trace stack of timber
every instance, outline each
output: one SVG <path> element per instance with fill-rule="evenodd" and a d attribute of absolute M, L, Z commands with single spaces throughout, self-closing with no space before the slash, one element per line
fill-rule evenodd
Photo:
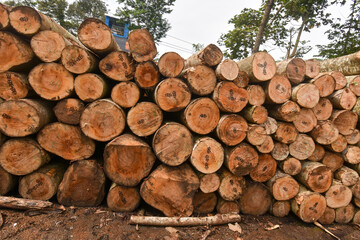
<path fill-rule="evenodd" d="M 128 37 L 129 53 L 122 50 L 116 43 L 109 28 L 100 20 L 91 18 L 84 20 L 78 31 L 77 39 L 50 18 L 32 8 L 23 6 L 11 8 L 1 4 L 0 57 L 0 195 L 11 195 L 34 200 L 52 200 L 67 206 L 97 206 L 105 202 L 112 211 L 134 211 L 142 201 L 169 216 L 189 216 L 195 213 L 203 214 L 240 212 L 244 214 L 260 215 L 267 213 L 282 217 L 292 212 L 305 222 L 337 223 L 360 222 L 360 134 L 359 127 L 360 105 L 360 52 L 338 58 L 321 61 L 295 58 L 277 62 L 267 52 L 259 52 L 239 61 L 224 59 L 222 51 L 213 43 L 186 59 L 174 52 L 167 52 L 154 61 L 157 54 L 156 46 L 150 33 L 144 29 L 133 30 Z"/>

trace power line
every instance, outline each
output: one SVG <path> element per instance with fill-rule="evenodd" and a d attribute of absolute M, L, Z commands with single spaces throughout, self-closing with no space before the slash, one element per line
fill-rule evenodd
<path fill-rule="evenodd" d="M 192 43 L 181 39 L 167 34 L 167 36 L 169 36 L 170 37 L 178 40 L 189 44 L 192 45 L 194 44 Z"/>
<path fill-rule="evenodd" d="M 193 52 L 192 51 L 194 50 L 190 49 L 183 47 L 177 45 L 172 43 L 161 41 L 160 42 L 170 45 L 180 48 L 185 50 Z"/>
<path fill-rule="evenodd" d="M 170 48 L 180 51 L 191 54 L 193 53 L 182 49 L 181 49 L 168 45 L 161 43 L 159 43 L 159 44 L 164 46 Z"/>
<path fill-rule="evenodd" d="M 171 48 L 181 51 L 192 54 L 194 52 L 190 50 L 185 48 L 180 47 L 176 45 L 160 41 L 158 44 Z"/>

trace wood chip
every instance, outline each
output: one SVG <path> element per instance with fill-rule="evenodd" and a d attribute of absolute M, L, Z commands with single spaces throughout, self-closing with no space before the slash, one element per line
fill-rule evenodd
<path fill-rule="evenodd" d="M 269 231 L 277 229 L 281 228 L 280 227 L 280 225 L 272 225 L 274 226 L 266 227 L 265 230 Z"/>
<path fill-rule="evenodd" d="M 324 227 L 318 222 L 314 222 L 314 225 L 318 227 L 333 237 L 338 240 L 342 240 L 334 234 Z"/>
<path fill-rule="evenodd" d="M 237 232 L 241 234 L 242 233 L 242 229 L 240 225 L 238 223 L 232 224 L 229 223 L 228 226 L 231 231 Z"/>

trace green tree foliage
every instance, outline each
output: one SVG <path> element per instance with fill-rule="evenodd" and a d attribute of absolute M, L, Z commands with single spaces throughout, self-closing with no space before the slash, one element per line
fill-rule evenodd
<path fill-rule="evenodd" d="M 52 18 L 58 23 L 62 26 L 67 29 L 71 26 L 70 22 L 67 20 L 66 15 L 66 11 L 68 7 L 68 2 L 65 0 L 38 0 L 37 3 L 37 7 L 39 11 L 47 15 Z"/>
<path fill-rule="evenodd" d="M 118 0 L 118 3 L 122 5 L 117 9 L 116 14 L 119 17 L 121 22 L 130 24 L 129 29 L 131 30 L 140 28 L 144 28 L 148 29 L 153 36 L 155 41 L 158 42 L 162 38 L 166 36 L 166 34 L 171 27 L 167 19 L 163 18 L 165 14 L 170 14 L 172 11 L 171 6 L 175 5 L 174 4 L 175 0 Z"/>
<path fill-rule="evenodd" d="M 11 6 L 20 6 L 24 5 L 25 6 L 36 7 L 37 3 L 37 1 L 35 0 L 6 0 L 8 1 L 4 1 L 4 4 Z"/>

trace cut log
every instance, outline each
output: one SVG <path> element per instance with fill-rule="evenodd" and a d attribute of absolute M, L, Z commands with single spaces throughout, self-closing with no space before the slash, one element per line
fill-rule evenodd
<path fill-rule="evenodd" d="M 355 211 L 354 216 L 352 221 L 353 223 L 358 225 L 359 223 L 360 225 L 360 210 L 359 209 L 355 209 Z"/>
<path fill-rule="evenodd" d="M 216 86 L 213 92 L 213 93 L 212 97 L 215 102 L 221 111 L 227 112 L 236 113 L 240 112 L 246 105 L 248 102 L 248 93 L 242 88 L 237 87 L 234 83 L 226 81 L 220 81 Z"/>
<path fill-rule="evenodd" d="M 267 183 L 268 186 L 270 191 L 275 199 L 279 201 L 289 200 L 293 198 L 298 194 L 299 190 L 299 185 L 298 183 L 293 177 L 278 170 L 274 175 Z"/>
<path fill-rule="evenodd" d="M 152 61 L 147 61 L 145 62 L 139 63 L 136 67 L 135 72 L 134 79 L 140 88 L 145 89 L 153 89 L 159 83 L 160 79 L 160 74 L 158 66 Z"/>
<path fill-rule="evenodd" d="M 239 204 L 241 212 L 244 214 L 254 215 L 256 216 L 265 214 L 270 208 L 272 202 L 271 197 L 271 195 L 268 189 L 261 183 L 253 182 L 255 183 L 249 183 L 242 196 L 241 196 Z"/>
<path fill-rule="evenodd" d="M 203 174 L 199 173 L 198 176 L 199 176 L 200 186 L 200 190 L 204 193 L 209 193 L 217 191 L 220 185 L 220 180 L 219 176 L 215 173 L 209 174 Z"/>
<path fill-rule="evenodd" d="M 341 109 L 350 110 L 355 106 L 356 102 L 357 99 L 355 94 L 348 88 L 347 87 L 336 91 L 332 94 L 329 97 L 330 100 L 335 108 Z"/>
<path fill-rule="evenodd" d="M 198 139 L 197 139 L 195 143 L 190 157 L 190 161 L 193 167 L 200 172 L 206 174 L 214 173 L 220 169 L 224 161 L 224 150 L 220 143 L 213 139 L 209 137 L 203 137 Z"/>
<path fill-rule="evenodd" d="M 261 82 L 270 80 L 275 75 L 276 71 L 276 65 L 275 61 L 271 55 L 265 52 L 258 52 L 244 59 L 237 62 L 240 71 L 243 71 L 247 73 L 249 77 L 250 82 Z"/>
<path fill-rule="evenodd" d="M 317 105 L 313 108 L 312 109 L 314 113 L 317 120 L 321 121 L 328 120 L 331 116 L 333 110 L 333 106 L 331 102 L 328 98 L 320 98 L 320 99 Z"/>
<path fill-rule="evenodd" d="M 323 74 L 321 75 L 316 77 L 309 82 L 313 84 L 319 89 L 319 93 L 320 97 L 326 97 L 333 93 L 335 90 L 335 81 L 333 77 L 331 75 L 327 74 Z"/>
<path fill-rule="evenodd" d="M 273 137 L 274 137 L 274 139 L 280 142 L 286 144 L 294 143 L 298 135 L 298 132 L 295 127 L 293 123 L 278 122 L 278 128 Z"/>
<path fill-rule="evenodd" d="M 105 175 L 100 165 L 94 160 L 83 160 L 75 162 L 67 169 L 65 173 L 62 181 L 59 186 L 57 194 L 57 199 L 60 204 L 67 206 L 89 207 L 93 207 L 97 206 L 101 203 L 104 198 L 105 194 L 105 182 L 106 180 Z"/>
<path fill-rule="evenodd" d="M 163 115 L 161 110 L 156 104 L 149 102 L 140 102 L 130 109 L 127 115 L 127 123 L 132 132 L 136 135 L 141 137 L 148 136 L 154 133 L 161 125 L 163 119 Z"/>
<path fill-rule="evenodd" d="M 215 72 L 218 79 L 223 80 L 232 81 L 236 79 L 238 77 L 239 73 L 239 69 L 235 61 L 234 61 L 230 59 L 226 59 L 217 65 Z"/>
<path fill-rule="evenodd" d="M 245 178 L 242 176 L 236 176 L 234 175 L 224 168 L 221 168 L 218 173 L 218 174 L 220 178 L 220 185 L 218 191 L 218 192 L 221 197 L 222 198 L 227 201 L 234 201 L 239 199 L 243 193 L 246 186 Z"/>
<path fill-rule="evenodd" d="M 338 138 L 332 143 L 331 144 L 326 146 L 328 149 L 334 152 L 338 152 L 339 153 L 343 151 L 347 148 L 347 142 L 344 136 L 340 134 L 339 134 Z"/>
<path fill-rule="evenodd" d="M 353 196 L 355 197 L 353 198 L 360 198 L 360 180 L 358 180 L 351 188 Z"/>
<path fill-rule="evenodd" d="M 214 90 L 217 82 L 216 77 L 214 70 L 207 66 L 203 65 L 199 65 L 197 66 L 188 68 L 184 70 L 183 71 L 180 75 L 182 78 L 186 79 L 190 89 L 192 93 L 193 93 L 200 96 L 204 96 L 212 93 Z"/>
<path fill-rule="evenodd" d="M 217 204 L 217 197 L 215 193 L 204 193 L 200 191 L 199 191 L 195 193 L 193 200 L 194 209 L 194 213 L 208 214 L 209 213 L 213 212 Z"/>
<path fill-rule="evenodd" d="M 17 185 L 17 178 L 13 175 L 4 170 L 0 165 L 0 183 L 1 181 L 0 190 L 0 196 L 6 195 L 9 192 Z M 1 4 L 0 6 L 0 15 L 1 13 Z"/>
<path fill-rule="evenodd" d="M 360 208 L 360 198 L 353 198 L 353 204 L 358 208 Z"/>
<path fill-rule="evenodd" d="M 210 44 L 198 52 L 189 57 L 185 62 L 185 68 L 192 67 L 199 65 L 215 66 L 222 62 L 223 56 L 223 54 L 220 48 L 213 44 Z"/>
<path fill-rule="evenodd" d="M 53 110 L 54 110 L 55 115 L 59 122 L 60 122 L 73 125 L 78 125 L 80 122 L 80 117 L 85 108 L 85 107 L 84 103 L 80 100 L 75 98 L 67 98 L 62 100 L 57 103 Z"/>
<path fill-rule="evenodd" d="M 99 75 L 92 73 L 87 73 L 79 75 L 75 78 L 74 87 L 75 91 L 77 95 L 82 101 L 87 102 L 92 102 L 101 98 L 103 98 L 107 95 L 108 89 L 107 83 L 106 82 L 104 78 Z"/>
<path fill-rule="evenodd" d="M 3 144 L 0 149 L 0 164 L 3 169 L 8 172 L 14 175 L 20 176 L 29 174 L 40 168 L 42 166 L 50 161 L 50 157 L 48 153 L 34 140 L 29 138 L 14 138 L 10 139 Z"/>
<path fill-rule="evenodd" d="M 190 156 L 192 152 L 193 146 L 193 138 L 191 132 L 184 126 L 178 123 L 174 122 L 167 122 L 155 132 L 152 142 L 152 147 L 156 156 L 160 160 L 164 163 L 170 166 L 177 166 L 181 164 L 187 160 Z"/>
<path fill-rule="evenodd" d="M 345 207 L 335 209 L 335 222 L 342 224 L 344 224 L 348 223 L 353 219 L 355 212 L 355 210 L 354 205 L 352 205 L 351 203 Z"/>
<path fill-rule="evenodd" d="M 258 163 L 254 169 L 250 172 L 250 176 L 253 181 L 258 182 L 265 182 L 272 178 L 275 174 L 277 166 L 277 163 L 273 157 L 269 154 L 260 154 L 258 158 Z"/>
<path fill-rule="evenodd" d="M 329 120 L 325 120 L 327 121 L 318 121 L 318 125 L 312 130 L 310 134 L 316 143 L 317 142 L 318 144 L 327 145 L 328 145 L 335 141 L 338 138 L 339 132 L 335 125 Z"/>
<path fill-rule="evenodd" d="M 183 121 L 189 129 L 196 133 L 201 134 L 207 134 L 215 129 L 219 121 L 220 117 L 220 113 L 219 109 L 215 103 L 209 98 L 199 98 L 190 102 L 190 103 L 185 109 L 182 117 Z"/>
<path fill-rule="evenodd" d="M 75 74 L 81 74 L 93 72 L 98 68 L 98 59 L 91 53 L 87 50 L 81 47 L 75 45 L 71 45 L 66 47 L 65 47 L 61 54 L 61 62 L 64 67 L 69 71 Z"/>
<path fill-rule="evenodd" d="M 342 72 L 345 76 L 360 74 L 359 64 L 360 56 L 360 52 L 356 52 L 345 56 L 343 56 L 326 60 L 320 62 L 320 67 L 321 65 L 320 71 L 322 72 L 337 71 Z"/>
<path fill-rule="evenodd" d="M 314 129 L 314 128 L 317 124 L 317 119 L 312 109 L 303 108 L 302 107 L 300 111 L 293 122 L 294 125 L 298 132 L 305 133 L 309 132 Z"/>
<path fill-rule="evenodd" d="M 272 104 L 280 104 L 284 103 L 290 99 L 291 95 L 291 85 L 288 79 L 283 75 L 275 75 L 271 80 L 266 83 L 265 88 L 266 98 L 266 102 Z"/>
<path fill-rule="evenodd" d="M 219 198 L 216 208 L 217 213 L 222 214 L 239 213 L 240 213 L 240 209 L 238 203 L 235 201 L 227 201 L 221 198 Z"/>
<path fill-rule="evenodd" d="M 52 30 L 44 30 L 42 31 L 41 31 L 36 34 L 31 38 L 30 45 L 35 54 L 41 61 L 46 62 L 56 62 L 60 60 L 63 49 L 67 46 L 71 45 L 71 43 L 61 35 L 59 33 Z"/>
<path fill-rule="evenodd" d="M 18 209 L 23 210 L 40 209 L 44 209 L 49 208 L 53 206 L 53 203 L 48 201 L 34 200 L 25 199 L 21 198 L 9 197 L 0 196 L 0 207 L 5 208 Z"/>
<path fill-rule="evenodd" d="M 335 209 L 334 209 L 327 207 L 326 208 L 326 209 L 324 213 L 318 220 L 321 224 L 328 225 L 333 224 L 335 220 Z"/>
<path fill-rule="evenodd" d="M 251 145 L 256 146 L 262 145 L 265 141 L 268 135 L 267 136 L 265 128 L 259 125 L 253 124 L 254 125 L 249 125 L 248 130 L 246 137 L 247 140 Z"/>
<path fill-rule="evenodd" d="M 358 98 L 360 95 L 360 85 L 359 87 L 360 81 L 360 76 L 358 75 L 354 75 L 356 76 L 348 76 L 346 77 L 347 83 L 346 87 L 347 86 Z"/>
<path fill-rule="evenodd" d="M 220 119 L 216 128 L 216 133 L 218 138 L 225 144 L 229 146 L 234 146 L 240 143 L 245 139 L 247 130 L 248 130 L 248 125 L 246 121 L 243 117 L 240 116 L 235 114 L 230 114 L 232 115 L 223 115 Z"/>
<path fill-rule="evenodd" d="M 39 96 L 47 100 L 55 101 L 63 99 L 70 96 L 74 89 L 74 79 L 73 75 L 60 64 L 56 63 L 41 63 L 31 70 L 28 77 L 30 85 Z"/>
<path fill-rule="evenodd" d="M 326 192 L 330 187 L 332 183 L 333 178 L 333 174 L 330 169 L 330 168 L 325 165 L 318 162 L 308 161 L 303 161 L 302 164 L 302 170 L 300 174 L 296 176 L 299 181 L 306 186 L 312 190 L 312 191 L 320 193 Z"/>
<path fill-rule="evenodd" d="M 5 30 L 9 30 L 11 26 L 10 25 L 9 12 L 11 11 L 12 7 L 9 6 L 4 4 L 0 4 L 0 30 L 4 31 Z"/>
<path fill-rule="evenodd" d="M 179 79 L 175 78 L 167 78 L 159 83 L 156 87 L 154 94 L 154 98 L 156 103 L 163 111 L 170 112 L 175 112 L 179 111 L 183 109 L 190 103 L 191 99 L 191 93 L 189 89 L 185 83 Z"/>
<path fill-rule="evenodd" d="M 271 205 L 270 210 L 270 212 L 273 216 L 278 217 L 284 217 L 288 215 L 290 213 L 291 207 L 290 201 L 276 201 Z"/>
<path fill-rule="evenodd" d="M 59 162 L 55 162 L 44 166 L 40 168 L 34 172 L 21 178 L 19 182 L 19 192 L 22 197 L 27 199 L 44 200 L 49 200 L 57 193 L 58 187 L 63 178 L 64 172 L 65 174 L 66 167 L 63 163 Z"/>
<path fill-rule="evenodd" d="M 185 64 L 185 61 L 180 55 L 175 52 L 165 52 L 160 58 L 158 62 L 158 65 L 160 73 L 165 77 L 171 78 L 178 77 L 184 68 Z"/>
<path fill-rule="evenodd" d="M 1 132 L 8 136 L 13 137 L 22 137 L 27 136 L 33 134 L 37 132 L 44 126 L 52 120 L 52 113 L 50 109 L 45 102 L 37 100 L 23 99 L 16 100 L 10 100 L 0 103 L 0 128 Z"/>
<path fill-rule="evenodd" d="M 319 144 L 315 144 L 315 149 L 312 155 L 308 157 L 308 160 L 312 161 L 316 161 L 317 162 L 322 160 L 325 154 L 325 150 L 323 146 Z"/>
<path fill-rule="evenodd" d="M 251 105 L 256 106 L 260 106 L 264 104 L 265 100 L 265 92 L 262 86 L 258 85 L 248 85 L 246 89 L 248 93 L 248 103 Z"/>
<path fill-rule="evenodd" d="M 312 79 L 319 75 L 320 71 L 320 64 L 318 60 L 314 59 L 308 59 L 310 60 L 306 60 L 305 63 L 306 68 L 305 71 L 305 77 L 311 79 Z"/>
<path fill-rule="evenodd" d="M 344 162 L 344 159 L 341 154 L 337 153 L 329 152 L 324 152 L 324 155 L 321 161 L 323 164 L 330 168 L 332 172 L 334 172 L 343 166 Z"/>
<path fill-rule="evenodd" d="M 352 198 L 352 192 L 350 188 L 344 185 L 339 181 L 335 180 L 334 179 L 332 185 L 329 189 L 325 194 L 326 202 L 327 202 L 327 206 L 331 208 L 338 208 L 345 207 L 351 202 Z"/>
<path fill-rule="evenodd" d="M 312 154 L 315 150 L 315 144 L 312 138 L 305 134 L 299 134 L 294 142 L 289 145 L 289 151 L 292 156 L 300 160 L 304 160 L 311 156 Z"/>
<path fill-rule="evenodd" d="M 246 88 L 249 82 L 249 78 L 246 72 L 242 71 L 239 71 L 238 77 L 233 80 L 233 83 L 239 87 L 245 88 L 245 86 Z"/>
<path fill-rule="evenodd" d="M 291 83 L 296 84 L 302 83 L 305 77 L 306 69 L 306 65 L 305 61 L 300 58 L 291 58 L 293 59 L 289 59 L 279 62 L 276 63 L 277 69 L 277 73 L 281 75 L 285 75 L 289 80 Z"/>
<path fill-rule="evenodd" d="M 105 23 L 98 19 L 92 18 L 86 18 L 81 24 L 79 28 L 77 33 L 78 37 L 82 44 L 83 44 L 97 54 L 104 56 L 105 55 L 111 53 L 109 52 L 117 51 L 121 50 L 116 41 L 109 27 Z"/>
<path fill-rule="evenodd" d="M 244 116 L 250 123 L 261 124 L 265 123 L 268 117 L 268 113 L 267 109 L 263 106 L 250 106 L 246 108 L 242 112 Z"/>
<path fill-rule="evenodd" d="M 111 79 L 117 81 L 126 81 L 130 80 L 134 78 L 135 70 L 135 64 L 133 60 L 128 54 L 128 53 L 121 51 L 114 51 L 109 54 L 105 57 L 99 62 L 99 68 L 102 73 Z"/>
<path fill-rule="evenodd" d="M 360 146 L 349 145 L 342 153 L 345 161 L 351 164 L 356 164 L 360 163 Z"/>
<path fill-rule="evenodd" d="M 312 108 L 316 106 L 318 104 L 320 97 L 319 89 L 314 84 L 308 83 L 304 83 L 298 85 L 292 89 L 292 93 L 291 100 L 298 103 L 301 106 L 307 108 Z"/>
<path fill-rule="evenodd" d="M 2 42 L 0 46 L 0 72 L 9 71 L 7 70 L 16 71 L 22 71 L 30 69 L 35 63 L 34 59 L 35 55 L 29 44 L 16 35 L 9 32 L 0 32 L 0 38 Z"/>
<path fill-rule="evenodd" d="M 285 160 L 280 162 L 279 164 L 279 168 L 286 174 L 293 176 L 294 176 L 300 173 L 302 168 L 301 162 L 298 159 L 291 157 Z"/>
<path fill-rule="evenodd" d="M 95 150 L 95 142 L 86 136 L 81 132 L 80 127 L 69 125 L 62 123 L 57 122 L 45 126 L 37 135 L 37 140 L 44 149 L 65 159 L 72 161 L 86 159 L 90 157 L 94 154 Z"/>
<path fill-rule="evenodd" d="M 120 185 L 125 186 L 135 186 L 139 184 L 141 180 L 149 174 L 152 167 L 154 163 L 156 158 L 152 151 L 151 147 L 141 139 L 135 136 L 128 134 L 124 134 L 116 138 L 106 145 L 104 152 L 104 170 L 106 175 L 114 182 Z"/>
<path fill-rule="evenodd" d="M 233 148 L 225 149 L 225 160 L 224 164 L 230 171 L 232 173 L 237 176 L 243 176 L 248 174 L 258 165 L 259 157 L 258 153 L 257 152 L 253 147 L 248 144 L 244 143 L 240 143 L 240 144 Z"/>
<path fill-rule="evenodd" d="M 266 138 L 264 142 L 262 143 L 264 144 L 258 145 L 256 146 L 257 150 L 261 153 L 271 153 L 271 152 L 274 148 L 274 142 L 271 136 L 266 136 Z"/>
<path fill-rule="evenodd" d="M 269 115 L 277 120 L 289 122 L 293 122 L 296 118 L 296 117 L 299 113 L 301 108 L 300 107 L 298 104 L 292 101 L 288 101 L 280 105 L 275 105 L 270 108 L 269 109 Z"/>
<path fill-rule="evenodd" d="M 353 108 L 352 109 L 353 112 L 356 113 L 360 118 L 360 97 L 358 98 L 357 99 Z"/>
<path fill-rule="evenodd" d="M 138 101 L 139 101 L 140 95 L 140 91 L 138 87 L 134 82 L 127 81 L 125 82 L 121 82 L 116 85 L 112 88 L 111 95 L 111 99 L 116 103 L 122 107 L 125 108 L 129 108 L 135 106 Z"/>
<path fill-rule="evenodd" d="M 326 202 L 325 197 L 324 197 L 318 193 L 312 192 L 308 190 L 305 187 L 301 186 L 299 192 L 295 198 L 291 200 L 291 210 L 303 221 L 307 223 L 315 222 L 316 221 L 321 218 L 321 217 L 324 213 L 326 209 Z"/>
<path fill-rule="evenodd" d="M 270 135 L 274 134 L 276 131 L 278 127 L 277 121 L 273 118 L 272 117 L 268 117 L 265 123 L 261 124 L 265 129 L 267 134 Z"/>
<path fill-rule="evenodd" d="M 289 149 L 288 145 L 280 142 L 276 142 L 275 141 L 273 150 L 271 152 L 272 157 L 276 160 L 281 161 L 285 160 L 288 157 L 289 153 Z"/>
<path fill-rule="evenodd" d="M 344 166 L 343 166 L 334 173 L 334 177 L 339 180 L 340 180 L 343 185 L 348 186 L 352 186 L 356 184 L 358 182 L 359 178 L 359 174 L 354 170 L 348 167 Z"/>
<path fill-rule="evenodd" d="M 108 99 L 100 99 L 86 106 L 81 116 L 80 121 L 80 127 L 83 133 L 90 138 L 99 141 L 104 142 L 109 141 L 118 136 L 122 133 L 125 127 L 126 120 L 124 111 L 115 103 Z"/>
<path fill-rule="evenodd" d="M 29 94 L 30 96 L 31 88 L 28 82 L 27 77 L 26 75 L 14 72 L 4 71 L 6 72 L 0 73 L 0 90 L 1 88 L 0 97 L 6 100 L 17 99 L 26 98 Z"/>
<path fill-rule="evenodd" d="M 344 88 L 346 86 L 347 82 L 346 78 L 342 72 L 336 71 L 333 71 L 329 72 L 324 72 L 319 74 L 328 74 L 332 76 L 334 78 L 335 82 L 335 90 L 338 90 Z"/>
<path fill-rule="evenodd" d="M 355 145 L 359 143 L 360 141 L 360 130 L 358 129 L 354 129 L 354 131 L 352 133 L 348 135 L 344 135 L 345 138 L 348 144 L 352 144 Z"/>
<path fill-rule="evenodd" d="M 347 110 L 334 110 L 330 119 L 335 126 L 336 126 L 340 134 L 346 135 L 351 134 L 356 128 L 356 127 L 358 120 L 358 115 L 351 111 Z"/>
<path fill-rule="evenodd" d="M 107 206 L 113 211 L 127 212 L 131 212 L 133 211 L 139 206 L 141 199 L 139 191 L 137 187 L 126 187 L 118 185 L 115 183 L 113 183 L 110 188 L 107 197 Z"/>
<path fill-rule="evenodd" d="M 167 216 L 190 216 L 193 211 L 193 198 L 199 186 L 199 180 L 197 176 L 190 167 L 189 165 L 185 164 L 175 167 L 170 167 L 165 165 L 161 165 L 154 170 L 144 181 L 141 186 L 140 191 L 141 196 L 144 200 L 147 203 L 153 207 L 161 211 Z"/>
<path fill-rule="evenodd" d="M 136 29 L 132 31 L 131 31 L 128 36 L 129 52 L 136 62 L 143 62 L 151 60 L 157 55 L 157 51 L 154 40 L 153 36 L 151 35 L 147 29 Z"/>

